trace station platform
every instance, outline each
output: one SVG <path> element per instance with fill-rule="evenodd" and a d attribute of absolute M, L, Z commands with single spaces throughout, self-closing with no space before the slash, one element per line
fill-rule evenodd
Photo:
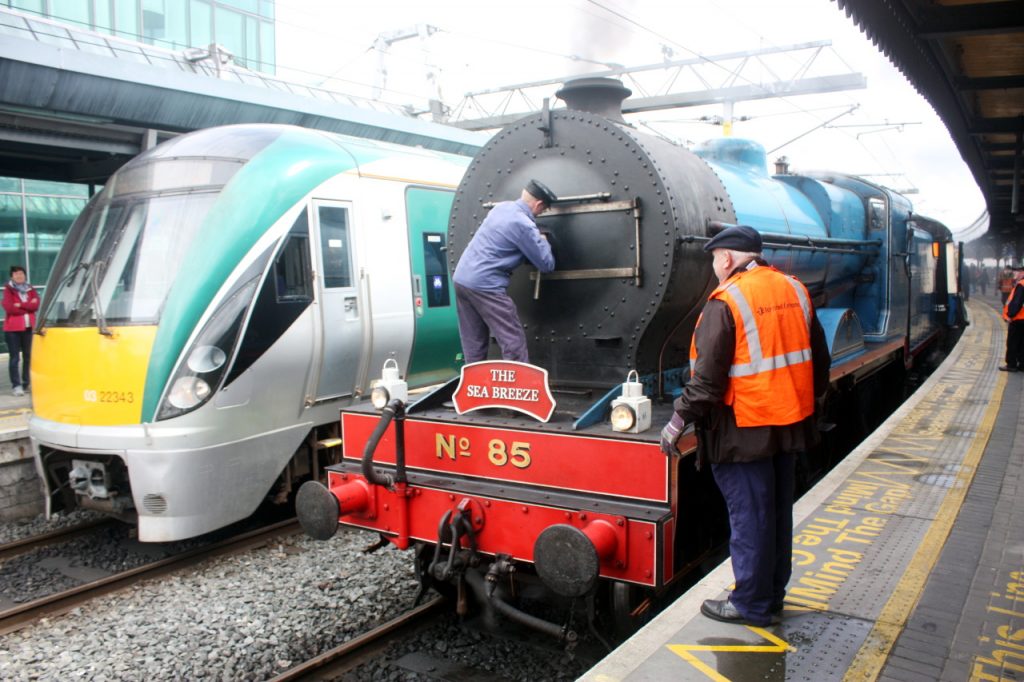
<path fill-rule="evenodd" d="M 794 566 L 781 623 L 765 628 L 719 623 L 699 614 L 702 600 L 724 598 L 733 581 L 730 562 L 722 564 L 582 678 L 590 681 L 744 680 L 972 680 L 998 682 L 1024 679 L 1024 446 L 1024 373 L 998 372 L 1004 356 L 1006 326 L 996 310 L 997 298 L 970 301 L 971 324 L 944 363 L 886 422 L 794 505 Z"/>
<path fill-rule="evenodd" d="M 44 505 L 41 486 L 36 474 L 28 433 L 28 422 L 31 415 L 32 395 L 14 396 L 7 372 L 8 356 L 0 353 L 0 521 L 11 521 L 35 515 L 43 511 Z"/>

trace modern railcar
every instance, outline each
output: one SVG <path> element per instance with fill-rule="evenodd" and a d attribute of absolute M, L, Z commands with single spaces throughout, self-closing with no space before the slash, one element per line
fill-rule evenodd
<path fill-rule="evenodd" d="M 47 511 L 80 505 L 137 521 L 141 541 L 167 541 L 195 536 L 249 516 L 266 497 L 287 501 L 303 478 L 314 477 L 338 453 L 337 410 L 365 393 L 373 373 L 389 357 L 414 385 L 436 383 L 456 372 L 458 347 L 452 286 L 444 265 L 449 207 L 469 157 L 284 126 L 241 125 L 209 129 L 177 137 L 137 157 L 111 177 L 73 225 L 53 270 L 38 323 L 32 371 L 34 411 L 29 427 L 38 469 L 47 489 Z"/>
<path fill-rule="evenodd" d="M 587 612 L 627 631 L 658 595 L 665 593 L 720 547 L 728 531 L 723 506 L 709 472 L 661 454 L 658 435 L 688 374 L 688 350 L 696 318 L 714 284 L 711 261 L 700 248 L 716 231 L 730 224 L 750 224 L 762 232 L 767 260 L 806 283 L 827 334 L 833 365 L 827 418 L 841 423 L 837 432 L 863 437 L 880 405 L 900 399 L 903 377 L 964 324 L 956 275 L 957 252 L 946 227 L 916 214 L 906 197 L 867 180 L 838 173 L 769 173 L 764 149 L 752 141 L 721 138 L 692 151 L 634 129 L 621 118 L 620 102 L 630 92 L 615 80 L 587 79 L 568 84 L 558 93 L 568 105 L 523 118 L 500 131 L 476 156 L 458 188 L 449 223 L 448 269 L 452 269 L 493 202 L 515 198 L 531 177 L 549 184 L 560 199 L 538 221 L 554 242 L 557 269 L 546 276 L 520 268 L 508 288 L 519 309 L 533 366 L 493 360 L 464 367 L 462 375 L 410 405 L 381 391 L 375 404 L 359 403 L 342 411 L 343 461 L 327 469 L 327 485 L 308 481 L 298 492 L 299 517 L 310 536 L 328 540 L 341 525 L 379 531 L 382 545 L 410 548 L 424 589 L 433 585 L 462 599 L 471 594 L 480 605 L 565 640 L 573 638 L 572 610 L 547 622 L 521 610 L 521 597 L 538 584 L 553 595 L 590 604 Z M 511 392 L 551 404 L 476 398 Z M 827 465 L 812 456 L 800 461 L 805 478 Z"/>

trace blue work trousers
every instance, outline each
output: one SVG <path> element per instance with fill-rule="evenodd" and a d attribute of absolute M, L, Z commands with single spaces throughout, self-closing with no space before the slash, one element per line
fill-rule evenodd
<path fill-rule="evenodd" d="M 794 490 L 795 459 L 793 453 L 779 453 L 772 457 L 751 462 L 712 464 L 712 472 L 727 504 L 730 526 L 730 551 L 735 580 L 735 588 L 730 597 L 732 604 L 742 615 L 755 624 L 769 624 L 772 605 L 782 603 L 792 569 L 792 510 Z"/>
<path fill-rule="evenodd" d="M 456 283 L 455 288 L 460 337 L 466 365 L 487 359 L 490 338 L 492 334 L 502 352 L 502 359 L 529 363 L 525 336 L 515 304 L 507 294 L 501 291 L 480 291 L 464 287 Z"/>
<path fill-rule="evenodd" d="M 1009 321 L 1008 327 L 1006 344 L 1005 361 L 1006 366 L 1012 369 L 1024 370 L 1024 320 Z"/>

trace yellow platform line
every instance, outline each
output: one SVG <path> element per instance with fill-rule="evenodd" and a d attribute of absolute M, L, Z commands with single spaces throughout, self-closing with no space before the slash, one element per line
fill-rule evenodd
<path fill-rule="evenodd" d="M 865 640 L 844 677 L 844 682 L 850 682 L 876 679 L 885 663 L 912 610 L 917 603 L 928 577 L 936 562 L 955 521 L 993 429 L 1006 383 L 1006 374 L 999 373 L 985 413 L 957 476 L 957 484 L 948 491 L 936 517 L 890 598 L 882 609 L 873 628 Z M 991 332 L 994 313 L 987 315 Z"/>

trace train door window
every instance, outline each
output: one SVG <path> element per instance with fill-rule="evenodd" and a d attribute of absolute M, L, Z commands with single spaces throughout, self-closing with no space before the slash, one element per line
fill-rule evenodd
<path fill-rule="evenodd" d="M 450 296 L 447 271 L 445 260 L 445 246 L 446 242 L 444 233 L 425 233 L 423 237 L 424 267 L 426 282 L 426 290 L 425 295 L 428 307 L 445 307 L 450 305 Z"/>
<path fill-rule="evenodd" d="M 873 198 L 869 200 L 869 228 L 874 231 L 885 230 L 888 226 L 885 203 L 883 199 Z"/>
<path fill-rule="evenodd" d="M 348 288 L 352 286 L 352 270 L 348 231 L 348 211 L 341 206 L 317 206 L 319 219 L 321 247 L 323 262 L 324 287 L 329 288 Z"/>
<path fill-rule="evenodd" d="M 302 211 L 292 228 L 286 241 L 279 253 L 274 265 L 277 302 L 307 302 L 312 300 L 312 291 L 308 229 L 308 219 L 305 211 Z"/>

